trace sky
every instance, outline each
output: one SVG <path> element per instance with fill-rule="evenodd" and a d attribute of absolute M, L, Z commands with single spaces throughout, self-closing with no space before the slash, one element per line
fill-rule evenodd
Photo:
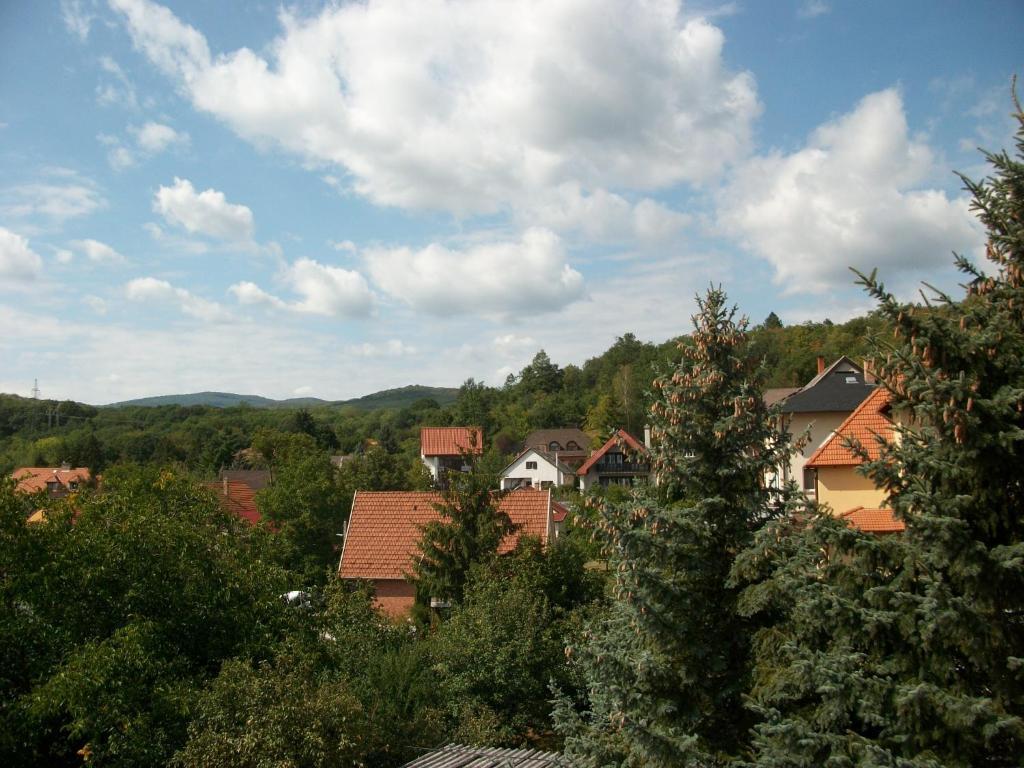
<path fill-rule="evenodd" d="M 308 395 L 337 400 L 412 383 L 454 387 L 471 377 L 499 386 L 543 348 L 558 364 L 583 363 L 627 332 L 656 343 L 689 331 L 697 293 L 719 284 L 754 324 L 774 311 L 787 324 L 858 316 L 873 306 L 848 268 L 877 269 L 890 290 L 911 299 L 922 281 L 956 291 L 952 252 L 980 256 L 985 239 L 954 170 L 977 178 L 987 172 L 978 148 L 1012 148 L 1011 76 L 1024 73 L 1024 3 L 1017 1 L 746 0 L 731 3 L 609 0 L 369 0 L 365 2 L 153 2 L 149 0 L 0 1 L 0 391 L 28 395 L 37 379 L 42 396 L 101 404 L 152 395 L 215 390 L 282 398 Z"/>

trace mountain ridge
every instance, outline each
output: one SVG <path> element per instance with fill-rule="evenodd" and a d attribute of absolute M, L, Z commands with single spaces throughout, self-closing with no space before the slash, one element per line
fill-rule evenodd
<path fill-rule="evenodd" d="M 423 398 L 435 399 L 441 406 L 454 402 L 459 388 L 418 385 L 407 385 L 402 387 L 383 390 L 355 398 L 334 401 L 313 397 L 297 397 L 278 400 L 261 396 L 211 391 L 153 396 L 116 402 L 99 406 L 103 408 L 138 407 L 159 407 L 169 405 L 188 406 L 206 406 L 218 408 L 229 408 L 243 405 L 263 409 L 306 408 L 330 407 L 335 408 L 353 407 L 363 411 L 379 408 L 401 408 Z"/>

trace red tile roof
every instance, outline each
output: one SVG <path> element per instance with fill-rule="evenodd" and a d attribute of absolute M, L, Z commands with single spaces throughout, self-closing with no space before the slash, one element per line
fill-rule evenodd
<path fill-rule="evenodd" d="M 846 512 L 841 515 L 851 526 L 864 532 L 875 533 L 894 533 L 904 531 L 906 527 L 903 521 L 895 519 L 891 510 L 887 509 L 869 509 L 861 507 L 857 507 Z"/>
<path fill-rule="evenodd" d="M 619 429 L 605 444 L 598 449 L 581 465 L 577 471 L 578 475 L 583 476 L 587 474 L 592 466 L 603 456 L 616 446 L 620 446 L 638 453 L 647 453 L 648 448 L 624 430 Z"/>
<path fill-rule="evenodd" d="M 568 513 L 568 508 L 559 502 L 552 501 L 551 507 L 552 509 L 552 520 L 557 523 L 564 521 Z"/>
<path fill-rule="evenodd" d="M 89 483 L 91 477 L 90 470 L 84 467 L 71 469 L 40 467 L 17 468 L 12 474 L 13 479 L 17 481 L 16 491 L 27 493 L 34 493 L 47 490 L 49 482 L 54 481 L 59 482 L 61 492 L 67 492 L 71 490 L 69 484 L 74 481 L 83 484 Z"/>
<path fill-rule="evenodd" d="M 861 458 L 853 453 L 845 444 L 847 440 L 854 439 L 862 445 L 872 460 L 878 459 L 881 450 L 877 438 L 881 438 L 889 442 L 893 436 L 893 424 L 886 414 L 887 407 L 891 401 L 891 393 L 879 385 L 836 430 L 833 434 L 810 458 L 806 463 L 807 467 L 854 466 L 862 464 Z"/>
<path fill-rule="evenodd" d="M 458 456 L 464 453 L 481 454 L 483 450 L 483 442 L 482 429 L 478 427 L 422 427 L 420 437 L 421 454 L 425 456 Z"/>
<path fill-rule="evenodd" d="M 411 571 L 414 560 L 419 555 L 418 544 L 422 537 L 421 526 L 441 517 L 433 505 L 441 502 L 441 494 L 434 492 L 359 491 L 355 494 L 339 568 L 339 577 L 344 578 L 375 579 L 402 579 Z M 520 535 L 533 535 L 547 543 L 550 492 L 531 489 L 519 489 L 502 497 L 498 505 L 520 529 L 505 539 L 499 548 L 500 554 L 512 551 Z"/>
<path fill-rule="evenodd" d="M 247 484 L 239 481 L 223 480 L 206 484 L 214 491 L 226 511 L 254 525 L 258 524 L 262 519 L 255 502 L 254 497 L 256 492 Z"/>

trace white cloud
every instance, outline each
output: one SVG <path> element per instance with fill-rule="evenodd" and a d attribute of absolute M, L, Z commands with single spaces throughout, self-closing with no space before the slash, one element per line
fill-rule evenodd
<path fill-rule="evenodd" d="M 97 102 L 102 106 L 120 106 L 130 110 L 138 110 L 138 101 L 134 85 L 117 62 L 108 56 L 104 56 L 99 59 L 100 67 L 107 77 L 96 87 L 96 94 Z"/>
<path fill-rule="evenodd" d="M 344 348 L 344 353 L 348 355 L 367 358 L 386 357 L 393 358 L 414 355 L 418 352 L 417 348 L 409 345 L 398 339 L 391 339 L 385 342 L 377 344 L 367 342 L 355 345 L 349 345 Z"/>
<path fill-rule="evenodd" d="M 66 265 L 72 263 L 74 256 L 73 252 L 67 249 L 56 248 L 55 251 L 55 257 L 58 263 Z"/>
<path fill-rule="evenodd" d="M 353 253 L 357 251 L 357 247 L 353 241 L 349 240 L 339 241 L 329 240 L 328 245 L 332 248 L 337 251 Z"/>
<path fill-rule="evenodd" d="M 580 297 L 583 291 L 583 276 L 567 263 L 564 247 L 557 235 L 547 229 L 535 228 L 526 231 L 518 242 L 478 243 L 458 252 L 436 243 L 416 251 L 407 248 L 371 249 L 364 252 L 372 280 L 385 292 L 419 310 L 438 315 L 469 313 L 485 315 L 500 315 L 556 311 Z"/>
<path fill-rule="evenodd" d="M 41 257 L 30 248 L 28 239 L 0 226 L 0 286 L 9 282 L 26 282 L 36 279 L 42 270 L 43 263 Z"/>
<path fill-rule="evenodd" d="M 0 215 L 8 218 L 27 219 L 45 219 L 49 225 L 59 226 L 69 219 L 83 217 L 105 207 L 107 203 L 93 182 L 65 169 L 55 168 L 43 172 L 48 178 L 42 181 L 18 185 L 0 190 Z"/>
<path fill-rule="evenodd" d="M 828 3 L 823 0 L 804 0 L 798 9 L 797 16 L 804 19 L 817 17 L 828 13 L 832 10 Z"/>
<path fill-rule="evenodd" d="M 560 231 L 578 231 L 591 240 L 610 242 L 622 242 L 636 239 L 649 242 L 663 241 L 677 234 L 690 220 L 690 216 L 670 209 L 647 197 L 634 204 L 623 197 L 600 188 L 587 195 L 578 183 L 568 182 L 545 194 L 538 195 L 522 206 L 518 214 L 522 221 Z"/>
<path fill-rule="evenodd" d="M 92 311 L 98 315 L 105 315 L 107 312 L 107 304 L 105 300 L 99 297 L 92 295 L 85 295 L 82 300 Z"/>
<path fill-rule="evenodd" d="M 122 263 L 126 261 L 125 257 L 110 246 L 94 239 L 72 240 L 70 244 L 73 249 L 88 257 L 91 261 L 99 263 Z"/>
<path fill-rule="evenodd" d="M 533 0 L 515 6 L 496 0 L 471 3 L 437 0 L 410 3 L 397 0 L 331 5 L 311 18 L 281 12 L 283 31 L 264 55 L 245 48 L 213 57 L 202 34 L 150 0 L 110 0 L 125 21 L 135 47 L 175 81 L 197 109 L 211 113 L 259 146 L 278 145 L 315 165 L 341 167 L 357 192 L 377 203 L 471 213 L 501 210 L 570 181 L 586 189 L 651 189 L 711 179 L 749 150 L 752 124 L 760 110 L 752 75 L 729 71 L 723 60 L 724 34 L 704 18 L 683 18 L 675 0 L 592 0 Z"/>
<path fill-rule="evenodd" d="M 364 277 L 358 272 L 321 264 L 312 259 L 300 259 L 283 270 L 282 279 L 301 297 L 298 301 L 287 302 L 265 291 L 253 282 L 245 281 L 232 285 L 229 290 L 240 303 L 250 305 L 263 305 L 297 312 L 330 316 L 361 317 L 372 313 L 375 298 Z"/>
<path fill-rule="evenodd" d="M 191 182 L 186 179 L 175 178 L 173 186 L 161 186 L 154 197 L 153 210 L 160 214 L 170 223 L 175 224 L 194 234 L 201 234 L 228 241 L 251 244 L 253 231 L 253 217 L 251 209 L 243 205 L 229 203 L 222 192 L 212 189 L 197 193 Z"/>
<path fill-rule="evenodd" d="M 294 389 L 293 394 L 297 396 L 307 396 L 311 395 L 314 391 L 313 387 L 308 385 L 304 385 Z"/>
<path fill-rule="evenodd" d="M 775 279 L 786 293 L 826 291 L 838 284 L 851 284 L 850 265 L 866 272 L 878 266 L 884 274 L 914 273 L 917 280 L 931 269 L 950 264 L 952 250 L 966 251 L 980 245 L 982 238 L 964 197 L 950 198 L 942 191 L 926 186 L 940 171 L 930 148 L 923 140 L 909 135 L 900 94 L 891 89 L 867 95 L 851 112 L 816 128 L 803 149 L 787 155 L 777 152 L 750 160 L 738 173 L 720 201 L 720 227 L 770 263 L 775 268 Z"/>
<path fill-rule="evenodd" d="M 131 128 L 132 132 L 135 136 L 139 148 L 151 154 L 158 154 L 173 145 L 188 143 L 189 137 L 187 133 L 178 131 L 167 125 L 150 121 L 139 128 Z"/>
<path fill-rule="evenodd" d="M 84 3 L 80 0 L 60 0 L 61 16 L 66 28 L 82 42 L 87 41 L 94 15 L 83 8 Z"/>
<path fill-rule="evenodd" d="M 201 298 L 182 288 L 176 288 L 166 281 L 151 277 L 132 279 L 125 286 L 125 295 L 129 300 L 137 302 L 152 302 L 175 303 L 184 314 L 209 322 L 226 320 L 231 317 L 222 306 L 217 303 Z"/>

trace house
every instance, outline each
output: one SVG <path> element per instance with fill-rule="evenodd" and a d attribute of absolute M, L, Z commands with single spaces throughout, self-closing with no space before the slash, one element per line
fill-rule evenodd
<path fill-rule="evenodd" d="M 435 506 L 442 502 L 439 492 L 357 491 L 354 497 L 339 564 L 339 578 L 371 581 L 375 589 L 377 605 L 391 617 L 401 616 L 413 606 L 416 588 L 405 577 L 413 572 L 413 565 L 419 554 L 418 544 L 422 538 L 421 526 L 441 517 Z M 564 509 L 553 504 L 550 492 L 527 488 L 514 491 L 501 497 L 498 506 L 519 528 L 515 533 L 505 538 L 498 549 L 500 553 L 511 552 L 521 535 L 536 536 L 544 546 L 558 535 L 565 513 Z"/>
<path fill-rule="evenodd" d="M 647 446 L 639 441 L 624 430 L 620 429 L 589 457 L 577 470 L 581 490 L 585 491 L 595 486 L 622 485 L 632 485 L 639 481 L 646 481 L 650 474 L 650 466 Z"/>
<path fill-rule="evenodd" d="M 205 485 L 216 493 L 221 504 L 226 511 L 255 526 L 261 521 L 262 517 L 257 508 L 254 497 L 258 489 L 254 488 L 247 483 L 240 480 L 229 480 L 226 472 L 222 472 L 220 480 Z"/>
<path fill-rule="evenodd" d="M 586 459 L 590 452 L 593 442 L 589 435 L 576 427 L 566 427 L 564 428 L 535 430 L 528 435 L 523 444 L 523 450 L 534 448 L 557 456 L 559 460 L 576 470 Z"/>
<path fill-rule="evenodd" d="M 810 498 L 815 494 L 814 473 L 805 467 L 807 460 L 835 431 L 839 426 L 875 389 L 874 383 L 865 376 L 864 369 L 844 355 L 827 367 L 823 357 L 818 357 L 818 373 L 809 383 L 784 397 L 779 390 L 769 390 L 766 394 L 766 403 L 772 397 L 781 397 L 782 428 L 798 439 L 807 433 L 809 439 L 791 457 L 789 465 L 782 468 L 782 481 L 795 480 Z"/>
<path fill-rule="evenodd" d="M 874 533 L 894 533 L 905 529 L 904 522 L 894 519 L 891 511 L 885 507 L 887 493 L 875 486 L 874 482 L 857 471 L 864 460 L 847 447 L 847 441 L 854 440 L 858 441 L 872 461 L 880 457 L 881 449 L 880 440 L 891 442 L 895 436 L 894 422 L 891 417 L 891 393 L 885 387 L 877 387 L 814 453 L 806 462 L 806 468 L 814 474 L 815 492 L 818 502 L 829 507 L 854 527 Z"/>
<path fill-rule="evenodd" d="M 576 470 L 561 459 L 558 453 L 553 454 L 539 448 L 527 447 L 501 472 L 501 490 L 510 490 L 523 487 L 547 489 L 553 486 L 575 485 L 576 480 Z"/>
<path fill-rule="evenodd" d="M 89 469 L 84 467 L 72 468 L 68 465 L 64 465 L 58 468 L 40 467 L 29 467 L 16 469 L 11 475 L 16 482 L 16 491 L 28 494 L 44 492 L 51 498 L 63 498 L 77 491 L 91 482 L 91 474 Z"/>
<path fill-rule="evenodd" d="M 571 768 L 571 763 L 558 753 L 546 752 L 531 749 L 487 747 L 453 744 L 449 744 L 443 747 L 427 753 L 406 764 L 402 768 Z"/>
<path fill-rule="evenodd" d="M 442 484 L 446 473 L 450 471 L 469 471 L 465 460 L 467 455 L 481 455 L 483 448 L 483 436 L 481 427 L 422 427 L 420 434 L 421 459 L 430 472 L 435 484 Z"/>

